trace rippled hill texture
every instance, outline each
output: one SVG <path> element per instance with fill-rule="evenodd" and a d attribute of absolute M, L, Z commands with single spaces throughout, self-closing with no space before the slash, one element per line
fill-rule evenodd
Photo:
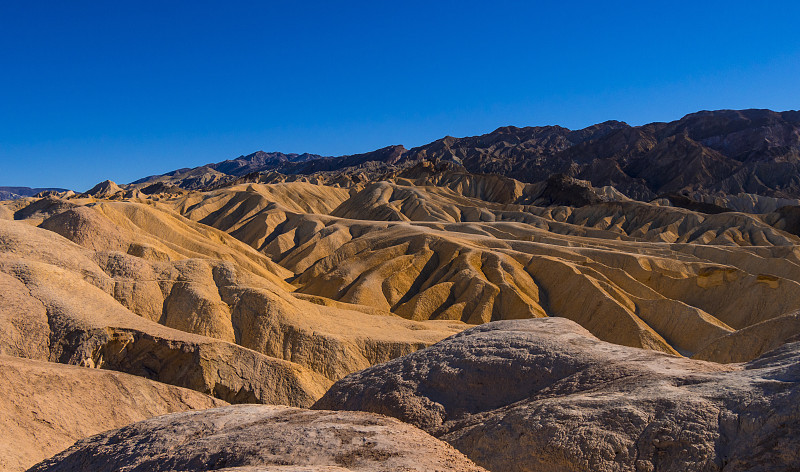
<path fill-rule="evenodd" d="M 0 203 L 0 371 L 5 373 L 0 417 L 10 432 L 0 442 L 0 469 L 9 470 L 131 470 L 579 470 L 682 471 L 785 470 L 800 467 L 797 363 L 800 355 L 800 174 L 795 167 L 800 147 L 798 112 L 745 111 L 697 112 L 678 121 L 635 127 L 613 121 L 575 132 L 561 128 L 503 128 L 482 137 L 444 139 L 410 151 L 395 145 L 369 154 L 337 158 L 265 152 L 121 185 L 106 180 L 84 193 L 49 191 Z M 282 405 L 238 407 L 227 404 Z"/>

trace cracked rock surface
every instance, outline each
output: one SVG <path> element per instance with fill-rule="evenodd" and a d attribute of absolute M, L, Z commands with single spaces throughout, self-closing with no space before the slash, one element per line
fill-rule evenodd
<path fill-rule="evenodd" d="M 418 426 L 449 443 L 483 467 L 495 471 L 706 471 L 787 470 L 800 467 L 800 343 L 789 343 L 748 363 L 721 365 L 602 342 L 569 319 L 549 318 L 493 322 L 469 329 L 422 351 L 360 371 L 337 382 L 313 408 L 369 411 L 389 415 Z"/>
<path fill-rule="evenodd" d="M 196 412 L 188 412 L 161 416 L 82 440 L 66 451 L 33 467 L 30 472 L 88 470 L 96 472 L 165 471 L 192 471 L 219 470 L 243 472 L 266 471 L 418 471 L 486 472 L 449 445 L 414 427 L 391 418 L 360 412 L 313 411 L 289 407 L 256 405 L 235 405 Z"/>

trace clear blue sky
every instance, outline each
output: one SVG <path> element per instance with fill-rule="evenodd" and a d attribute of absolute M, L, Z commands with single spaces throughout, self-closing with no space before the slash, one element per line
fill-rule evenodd
<path fill-rule="evenodd" d="M 151 174 L 214 162 L 259 150 L 336 155 L 369 151 L 389 144 L 420 145 L 446 135 L 461 136 L 481 134 L 503 125 L 563 125 L 574 129 L 613 118 L 633 124 L 672 120 L 699 109 L 740 108 L 800 109 L 800 1 L 479 2 L 475 1 L 371 2 L 39 1 L 0 1 L 0 185 L 58 186 L 84 190 L 107 178 L 123 183 Z"/>

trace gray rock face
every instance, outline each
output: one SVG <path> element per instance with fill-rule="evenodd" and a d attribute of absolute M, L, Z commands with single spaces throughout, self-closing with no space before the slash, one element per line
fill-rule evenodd
<path fill-rule="evenodd" d="M 353 374 L 337 382 L 313 408 L 356 410 L 383 413 L 414 424 L 453 445 L 478 464 L 494 471 L 706 471 L 785 470 L 800 466 L 800 343 L 790 343 L 747 364 L 720 365 L 601 342 L 571 320 L 555 318 L 493 322 L 463 332 L 421 351 Z"/>
<path fill-rule="evenodd" d="M 161 416 L 79 441 L 71 448 L 31 468 L 30 472 L 83 471 L 194 471 L 219 470 L 243 472 L 258 471 L 450 471 L 477 472 L 484 471 L 448 445 L 411 426 L 390 418 L 359 412 L 312 411 L 294 408 L 258 405 L 240 405 L 184 414 L 173 414 Z"/>

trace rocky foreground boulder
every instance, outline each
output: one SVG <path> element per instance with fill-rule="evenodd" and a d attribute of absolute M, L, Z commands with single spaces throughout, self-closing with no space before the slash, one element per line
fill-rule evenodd
<path fill-rule="evenodd" d="M 469 329 L 421 351 L 360 371 L 338 381 L 313 408 L 366 411 L 389 415 L 415 425 L 452 444 L 476 463 L 493 471 L 700 471 L 795 470 L 800 467 L 800 343 L 789 343 L 746 364 L 721 365 L 602 342 L 574 322 L 560 318 L 498 321 Z"/>
<path fill-rule="evenodd" d="M 73 447 L 31 468 L 30 472 L 47 472 L 89 470 L 94 472 L 159 471 L 195 471 L 218 470 L 243 472 L 260 471 L 421 471 L 486 472 L 450 446 L 411 426 L 391 418 L 360 412 L 313 411 L 289 407 L 257 405 L 237 405 L 208 410 L 165 415 L 79 441 Z"/>

